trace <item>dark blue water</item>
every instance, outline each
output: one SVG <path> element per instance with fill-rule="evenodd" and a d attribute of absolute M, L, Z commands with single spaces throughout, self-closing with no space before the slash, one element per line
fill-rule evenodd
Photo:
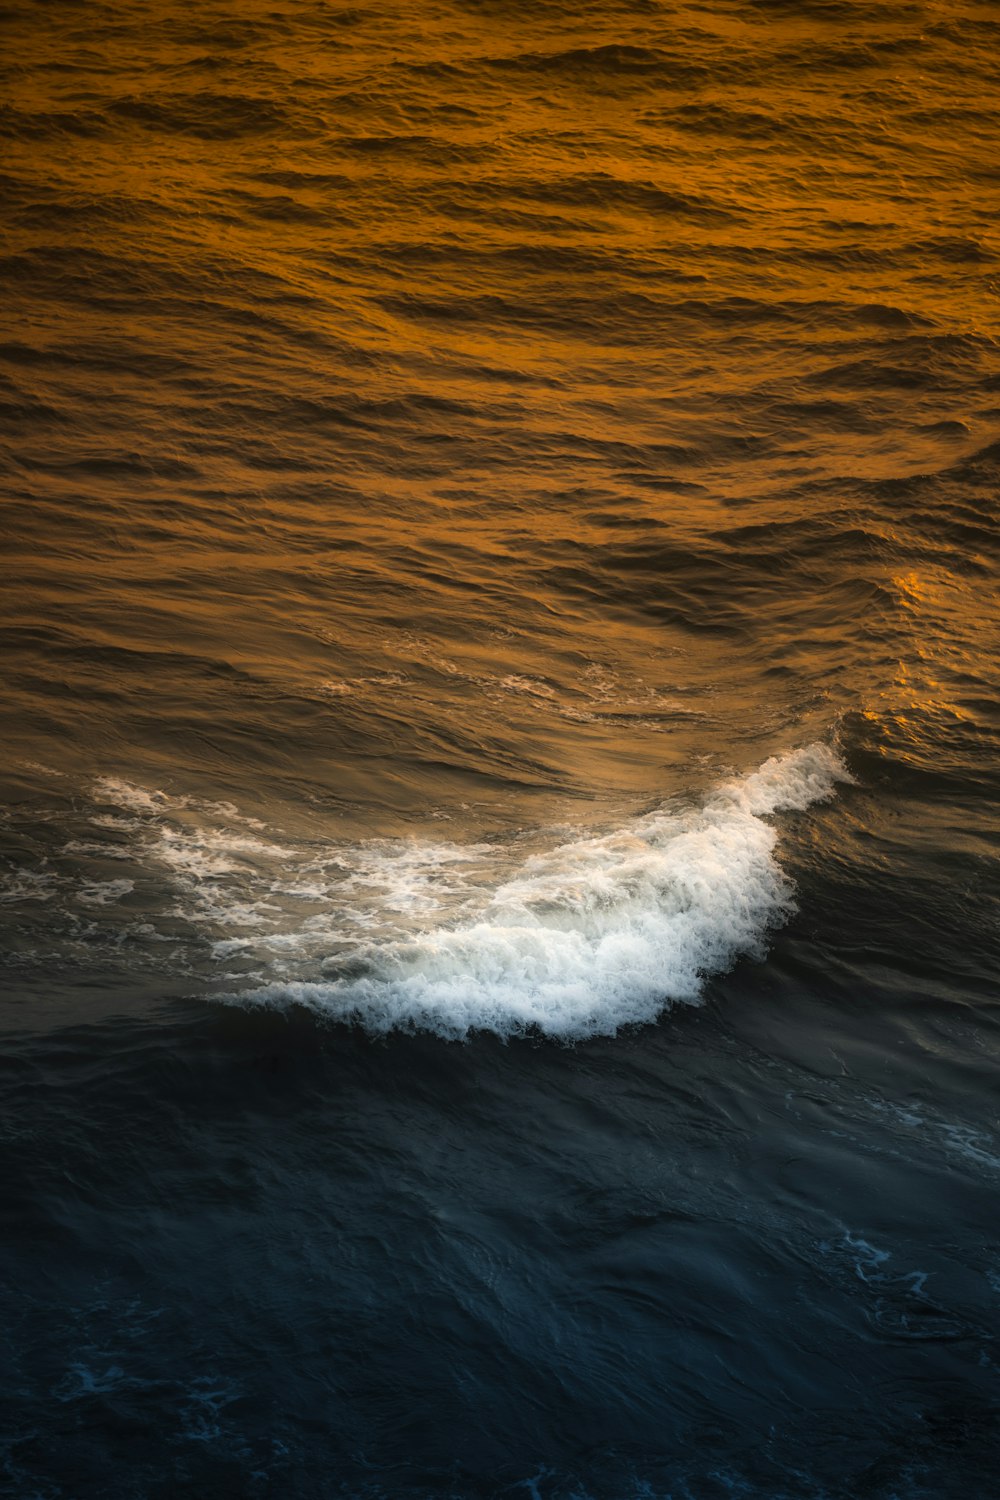
<path fill-rule="evenodd" d="M 470 4 L 22 4 L 2 12 L 0 381 L 5 751 L 0 777 L 1 1483 L 16 1500 L 142 1500 L 212 1496 L 380 1500 L 976 1500 L 997 1494 L 1000 1452 L 997 846 L 1000 839 L 997 560 L 1000 352 L 996 333 L 999 26 L 994 6 L 955 3 Z"/>

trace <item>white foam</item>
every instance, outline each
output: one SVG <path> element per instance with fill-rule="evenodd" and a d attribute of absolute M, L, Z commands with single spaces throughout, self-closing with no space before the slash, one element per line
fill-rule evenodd
<path fill-rule="evenodd" d="M 265 824 L 258 819 L 242 814 L 230 801 L 212 801 L 184 795 L 177 796 L 160 789 L 149 789 L 112 775 L 104 775 L 95 780 L 94 789 L 101 800 L 127 810 L 156 817 L 174 814 L 190 808 L 204 815 L 212 816 L 228 824 L 233 822 L 255 829 L 264 829 Z M 90 819 L 94 824 L 113 827 L 105 814 Z"/>
<path fill-rule="evenodd" d="M 718 799 L 732 799 L 755 816 L 765 816 L 781 811 L 800 811 L 832 795 L 837 782 L 851 782 L 852 778 L 832 749 L 824 743 L 816 743 L 782 756 L 770 758 L 755 772 L 738 781 L 727 783 L 715 794 Z"/>
<path fill-rule="evenodd" d="M 96 789 L 105 801 L 126 809 L 146 813 L 160 813 L 171 807 L 184 807 L 186 799 L 173 798 L 161 790 L 150 791 L 120 778 L 111 775 L 98 778 L 95 784 Z"/>
<path fill-rule="evenodd" d="M 293 978 L 222 997 L 236 1004 L 304 1005 L 332 1019 L 355 1021 L 374 1033 L 421 1027 L 455 1039 L 482 1028 L 507 1036 L 532 1028 L 565 1039 L 613 1033 L 626 1024 L 650 1021 L 675 1001 L 698 1002 L 706 976 L 726 970 L 740 955 L 762 955 L 768 930 L 792 910 L 792 889 L 775 858 L 777 831 L 763 818 L 784 810 L 801 810 L 832 795 L 837 782 L 851 779 L 832 749 L 816 744 L 766 762 L 756 773 L 717 788 L 699 810 L 655 813 L 611 834 L 572 840 L 522 861 L 513 872 L 485 887 L 479 868 L 458 919 L 389 941 L 384 933 L 351 950 L 351 972 L 328 979 Z M 410 846 L 398 858 L 391 906 L 422 906 L 443 864 L 453 870 L 462 857 L 456 846 Z M 393 861 L 385 856 L 356 871 L 338 888 L 373 884 Z M 281 946 L 294 949 L 297 938 L 286 934 Z"/>
<path fill-rule="evenodd" d="M 50 901 L 56 894 L 60 883 L 58 877 L 53 873 L 25 869 L 13 872 L 0 878 L 0 904 L 13 905 L 28 901 Z"/>
<path fill-rule="evenodd" d="M 80 901 L 92 906 L 101 906 L 118 903 L 122 898 L 134 891 L 134 882 L 130 879 L 123 878 L 101 882 L 92 882 L 82 887 L 77 894 Z"/>

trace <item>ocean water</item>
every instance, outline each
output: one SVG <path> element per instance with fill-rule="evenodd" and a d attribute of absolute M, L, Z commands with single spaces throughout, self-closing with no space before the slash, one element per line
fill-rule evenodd
<path fill-rule="evenodd" d="M 167 1500 L 175 1496 L 366 1500 L 987 1500 L 1000 1492 L 1000 1010 L 998 1006 L 1000 329 L 1000 13 L 972 0 L 420 1 L 416 3 L 23 1 L 0 13 L 0 378 L 5 752 L 0 770 L 0 1328 L 0 1489 L 20 1500 Z"/>

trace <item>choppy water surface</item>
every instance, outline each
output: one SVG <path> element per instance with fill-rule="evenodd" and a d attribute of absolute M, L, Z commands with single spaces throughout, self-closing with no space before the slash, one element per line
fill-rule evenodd
<path fill-rule="evenodd" d="M 994 5 L 829 3 L 328 5 L 23 4 L 0 17 L 5 741 L 1 835 L 4 1371 L 0 1474 L 15 1497 L 534 1497 L 538 1500 L 933 1500 L 993 1494 L 1000 1465 L 998 1010 L 998 242 L 1000 23 Z"/>

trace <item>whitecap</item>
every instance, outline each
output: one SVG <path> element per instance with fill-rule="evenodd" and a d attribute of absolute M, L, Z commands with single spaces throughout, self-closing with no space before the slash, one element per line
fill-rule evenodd
<path fill-rule="evenodd" d="M 533 1029 L 564 1040 L 612 1034 L 625 1025 L 649 1022 L 675 1002 L 698 1003 L 707 976 L 727 970 L 740 956 L 763 956 L 767 933 L 793 910 L 792 888 L 775 857 L 777 830 L 764 818 L 826 799 L 850 776 L 829 746 L 815 744 L 765 762 L 756 772 L 716 788 L 699 809 L 655 812 L 611 833 L 574 839 L 530 856 L 487 889 L 475 886 L 462 918 L 393 940 L 373 939 L 353 949 L 348 971 L 327 979 L 283 979 L 219 998 L 235 1004 L 280 1007 L 299 1003 L 330 1019 L 358 1023 L 373 1033 L 423 1028 L 455 1040 L 482 1029 L 507 1037 Z M 422 890 L 421 870 L 441 867 L 442 846 L 412 846 L 404 862 L 406 897 Z"/>

